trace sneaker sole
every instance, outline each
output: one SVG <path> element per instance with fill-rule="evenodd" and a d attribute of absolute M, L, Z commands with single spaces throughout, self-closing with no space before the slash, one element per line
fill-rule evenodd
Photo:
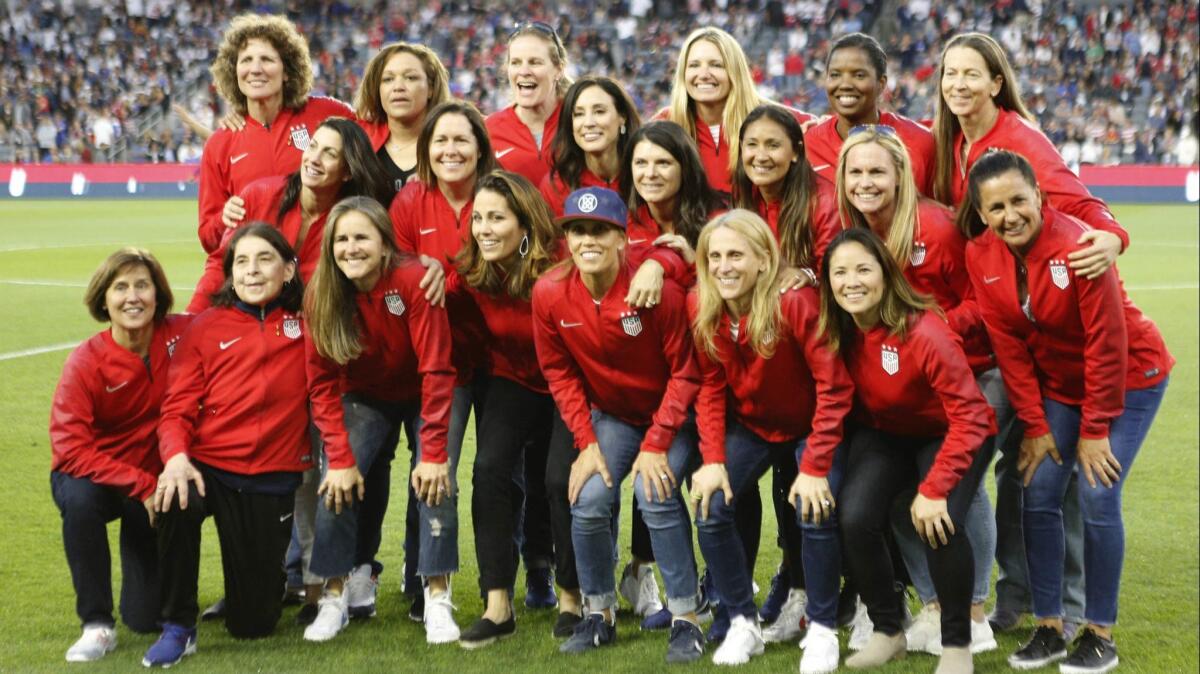
<path fill-rule="evenodd" d="M 1060 674 L 1103 674 L 1117 668 L 1119 661 L 1119 657 L 1114 657 L 1112 662 L 1100 668 L 1094 668 L 1080 667 L 1064 664 L 1060 664 L 1059 668 Z"/>
<path fill-rule="evenodd" d="M 516 633 L 515 631 L 510 633 L 502 634 L 476 641 L 465 641 L 460 638 L 458 642 L 463 649 L 470 650 L 478 650 L 494 644 L 501 640 L 514 636 Z"/>
<path fill-rule="evenodd" d="M 374 603 L 369 605 L 359 606 L 352 606 L 348 608 L 348 614 L 351 619 L 372 618 L 376 616 L 376 607 Z"/>
<path fill-rule="evenodd" d="M 1054 653 L 1047 657 L 1036 660 L 1015 660 L 1013 655 L 1006 660 L 1011 668 L 1019 670 L 1028 670 L 1040 668 L 1066 658 L 1067 654 L 1065 648 L 1063 651 Z M 1084 670 L 1088 672 L 1093 670 Z"/>
<path fill-rule="evenodd" d="M 157 667 L 165 669 L 169 668 L 181 662 L 187 656 L 195 654 L 196 650 L 196 644 L 193 642 L 190 646 L 186 647 L 184 651 L 178 659 L 170 663 L 160 664 L 154 664 L 144 658 L 142 660 L 142 666 L 149 668 Z"/>
<path fill-rule="evenodd" d="M 303 635 L 304 641 L 315 643 L 321 643 L 333 640 L 346 626 L 344 623 L 341 628 L 329 635 L 322 635 L 318 638 L 310 637 L 307 633 Z"/>

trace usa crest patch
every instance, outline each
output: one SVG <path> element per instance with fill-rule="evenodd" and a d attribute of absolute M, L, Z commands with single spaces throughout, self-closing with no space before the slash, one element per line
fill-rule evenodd
<path fill-rule="evenodd" d="M 302 125 L 298 125 L 290 128 L 291 144 L 298 150 L 303 151 L 307 149 L 310 141 L 309 133 L 306 126 Z"/>
<path fill-rule="evenodd" d="M 283 335 L 291 339 L 298 339 L 301 335 L 301 328 L 300 319 L 296 317 L 287 317 L 283 319 L 282 323 Z"/>
<path fill-rule="evenodd" d="M 642 324 L 636 311 L 621 312 L 621 321 L 624 332 L 628 335 L 634 337 L 638 336 L 642 331 Z"/>
<path fill-rule="evenodd" d="M 912 250 L 910 254 L 910 262 L 911 266 L 920 266 L 925 261 L 927 248 L 923 242 L 915 242 Z"/>
<path fill-rule="evenodd" d="M 1049 267 L 1053 284 L 1061 290 L 1065 290 L 1069 284 L 1069 274 L 1068 269 L 1064 260 L 1055 260 L 1053 259 L 1049 261 Z"/>
<path fill-rule="evenodd" d="M 395 293 L 389 293 L 384 296 L 385 303 L 389 312 L 397 316 L 403 315 L 405 311 L 405 305 L 399 295 Z"/>
<path fill-rule="evenodd" d="M 899 355 L 896 348 L 883 344 L 881 352 L 881 361 L 882 369 L 889 375 L 894 375 L 899 371 L 900 367 Z"/>
<path fill-rule="evenodd" d="M 169 358 L 172 357 L 176 347 L 181 337 L 177 335 L 168 340 L 166 344 L 167 353 Z"/>

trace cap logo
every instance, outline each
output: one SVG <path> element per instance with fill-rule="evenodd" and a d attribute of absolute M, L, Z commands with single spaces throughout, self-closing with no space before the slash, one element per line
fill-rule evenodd
<path fill-rule="evenodd" d="M 579 212 L 584 213 L 590 213 L 596 210 L 598 206 L 598 200 L 594 194 L 585 194 L 580 196 L 577 204 Z"/>

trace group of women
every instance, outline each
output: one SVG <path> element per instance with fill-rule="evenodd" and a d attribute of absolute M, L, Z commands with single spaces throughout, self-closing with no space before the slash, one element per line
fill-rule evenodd
<path fill-rule="evenodd" d="M 505 58 L 514 105 L 488 117 L 447 95 L 447 73 L 435 54 L 418 44 L 389 44 L 368 64 L 354 107 L 307 95 L 313 79 L 304 42 L 284 18 L 243 15 L 231 24 L 211 72 L 235 114 L 207 141 L 201 182 L 200 237 L 211 257 L 187 314 L 175 314 L 164 271 L 149 251 L 122 248 L 99 267 L 84 298 L 92 316 L 110 325 L 69 357 L 51 410 L 52 482 L 84 632 L 66 659 L 97 660 L 116 646 L 105 523 L 121 518 L 122 618 L 135 631 L 162 631 L 142 664 L 168 667 L 196 650 L 200 524 L 212 514 L 222 547 L 225 625 L 236 638 L 269 635 L 281 616 L 284 553 L 294 537 L 306 584 L 305 639 L 331 640 L 356 616 L 374 616 L 381 534 L 400 431 L 412 451 L 405 584 L 429 642 L 479 648 L 516 633 L 513 591 L 521 556 L 527 568 L 527 606 L 558 606 L 560 651 L 577 654 L 614 643 L 619 593 L 650 627 L 669 627 L 667 662 L 693 662 L 718 641 L 712 661 L 733 666 L 804 634 L 801 673 L 834 672 L 839 666 L 840 597 L 861 597 L 847 668 L 871 668 L 918 649 L 939 655 L 937 672 L 973 672 L 972 653 L 996 648 L 995 634 L 1032 610 L 1037 626 L 1008 664 L 1025 670 L 1061 661 L 1061 672 L 1107 672 L 1118 663 L 1113 637 L 1123 546 L 1119 493 L 1163 396 L 1173 361 L 1156 329 L 1125 296 L 1113 263 L 1130 238 L 1030 121 L 1002 48 L 984 34 L 950 39 L 939 68 L 942 95 L 931 129 L 880 109 L 887 55 L 869 35 L 845 35 L 830 46 L 825 84 L 834 114 L 824 121 L 761 98 L 738 43 L 718 28 L 696 30 L 681 47 L 670 105 L 645 124 L 619 83 L 605 76 L 567 77 L 567 52 L 552 26 L 528 22 L 511 33 Z M 472 410 L 477 424 L 471 509 L 483 616 L 462 631 L 453 617 L 452 578 L 459 571 L 457 487 L 463 435 Z M 762 520 L 757 481 L 769 470 L 783 563 L 761 608 L 752 581 Z M 618 580 L 614 572 L 621 483 L 633 476 L 633 558 Z M 998 447 L 996 517 L 980 484 Z M 1002 576 L 991 624 L 983 613 L 993 558 Z M 924 607 L 910 624 L 898 579 L 914 584 Z M 693 555 L 693 518 L 706 572 Z M 667 586 L 662 606 L 652 564 Z"/>

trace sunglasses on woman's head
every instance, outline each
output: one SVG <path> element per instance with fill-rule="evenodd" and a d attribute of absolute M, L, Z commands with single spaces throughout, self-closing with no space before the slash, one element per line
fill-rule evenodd
<path fill-rule="evenodd" d="M 510 40 L 522 33 L 531 30 L 547 36 L 554 40 L 558 39 L 556 31 L 552 26 L 544 22 L 536 21 L 531 21 L 518 24 L 509 35 Z"/>
<path fill-rule="evenodd" d="M 859 133 L 870 132 L 875 132 L 882 135 L 895 136 L 897 135 L 895 128 L 889 125 L 879 124 L 865 124 L 855 126 L 850 129 L 847 136 L 851 136 Z"/>

